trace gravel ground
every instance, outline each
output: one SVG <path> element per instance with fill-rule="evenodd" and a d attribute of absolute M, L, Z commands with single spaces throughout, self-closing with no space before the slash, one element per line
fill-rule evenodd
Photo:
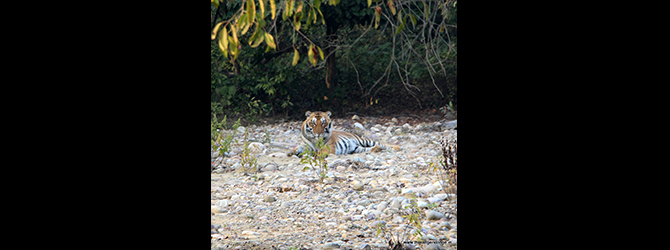
<path fill-rule="evenodd" d="M 248 127 L 251 150 L 257 159 L 260 172 L 248 174 L 236 170 L 240 165 L 242 150 L 242 132 L 236 136 L 240 144 L 233 145 L 232 152 L 224 157 L 215 156 L 223 163 L 215 167 L 211 175 L 211 249 L 387 249 L 391 234 L 403 241 L 415 240 L 414 244 L 404 244 L 407 249 L 457 249 L 457 198 L 455 194 L 445 194 L 439 174 L 430 170 L 429 165 L 441 153 L 439 143 L 441 135 L 456 136 L 456 121 L 439 120 L 425 121 L 411 117 L 379 118 L 333 119 L 337 130 L 356 131 L 388 145 L 401 145 L 400 150 L 346 155 L 328 155 L 328 176 L 323 183 L 319 181 L 317 174 L 310 170 L 304 171 L 297 156 L 287 157 L 286 152 L 299 143 L 299 128 L 301 121 L 290 122 L 273 125 Z M 413 195 L 417 197 L 417 204 L 421 209 L 422 239 L 428 242 L 417 243 L 418 238 L 412 238 L 413 227 L 407 228 L 408 220 L 402 216 L 408 213 L 409 199 Z M 376 227 L 380 224 L 385 225 L 387 234 L 378 236 Z M 268 136 L 272 142 L 267 143 Z"/>

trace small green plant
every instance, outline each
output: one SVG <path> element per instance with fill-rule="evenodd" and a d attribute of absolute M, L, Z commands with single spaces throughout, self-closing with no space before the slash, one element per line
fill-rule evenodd
<path fill-rule="evenodd" d="M 417 204 L 417 200 L 414 194 L 412 194 L 412 198 L 410 200 L 411 208 L 410 206 L 411 211 L 410 213 L 402 216 L 403 218 L 407 218 L 408 220 L 408 224 L 414 226 L 416 230 L 413 234 L 414 237 L 419 237 L 419 238 L 423 236 L 421 231 L 422 227 L 422 225 L 420 219 L 422 212 L 421 214 L 421 209 L 419 208 Z"/>
<path fill-rule="evenodd" d="M 240 125 L 240 118 L 235 122 L 232 128 L 228 134 L 224 133 L 227 115 L 219 122 L 215 113 L 211 122 L 211 159 L 215 158 L 213 152 L 218 151 L 221 160 L 215 161 L 212 162 L 211 169 L 213 172 L 214 167 L 220 164 L 223 156 L 231 150 L 231 145 L 234 140 L 237 144 L 237 141 L 233 139 L 237 132 L 237 129 Z"/>
<path fill-rule="evenodd" d="M 265 139 L 263 143 L 270 143 L 272 142 L 271 139 L 270 135 L 266 127 L 265 130 Z"/>
<path fill-rule="evenodd" d="M 390 233 L 388 229 L 384 224 L 385 223 L 380 223 L 376 226 L 377 230 L 377 236 L 382 235 L 389 243 L 389 249 L 402 249 L 402 243 L 408 241 L 415 241 L 413 240 L 422 241 L 423 236 L 422 229 L 421 219 L 422 215 L 422 211 L 418 206 L 416 196 L 412 195 L 410 199 L 410 207 L 406 208 L 405 213 L 402 217 L 407 219 L 407 224 L 404 226 L 406 230 L 403 231 L 402 236 L 399 232 L 394 235 Z M 407 235 L 408 232 L 412 232 L 411 235 Z"/>
<path fill-rule="evenodd" d="M 303 169 L 303 172 L 311 167 L 319 177 L 321 182 L 327 177 L 327 172 L 328 170 L 326 158 L 329 153 L 329 146 L 324 143 L 321 137 L 316 144 L 316 152 L 312 151 L 310 146 L 305 148 L 307 148 L 301 155 L 301 164 L 310 164 Z"/>
<path fill-rule="evenodd" d="M 444 114 L 444 118 L 447 119 L 453 119 L 457 117 L 457 112 L 454 108 L 452 101 L 449 101 L 448 105 L 446 105 L 438 109 Z"/>
<path fill-rule="evenodd" d="M 256 157 L 251 153 L 249 148 L 248 133 L 248 128 L 246 128 L 244 133 L 244 137 L 243 141 L 244 141 L 242 156 L 241 161 L 237 170 L 246 173 L 254 173 L 258 172 L 258 166 Z"/>

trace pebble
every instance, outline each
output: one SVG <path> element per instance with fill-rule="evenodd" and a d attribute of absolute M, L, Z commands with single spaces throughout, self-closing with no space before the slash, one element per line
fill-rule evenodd
<path fill-rule="evenodd" d="M 268 195 L 264 197 L 264 201 L 267 202 L 274 202 L 276 200 L 275 197 Z"/>
<path fill-rule="evenodd" d="M 353 189 L 357 191 L 362 191 L 364 188 L 364 184 L 363 184 L 359 182 L 355 182 L 352 186 Z"/>
<path fill-rule="evenodd" d="M 442 213 L 431 210 L 425 210 L 425 214 L 427 219 L 430 220 L 438 220 L 442 218 L 446 218 L 447 217 L 443 214 Z"/>
<path fill-rule="evenodd" d="M 340 245 L 334 242 L 328 242 L 330 243 L 325 243 L 319 246 L 319 249 L 331 249 L 340 248 Z"/>
<path fill-rule="evenodd" d="M 262 172 L 266 172 L 275 171 L 277 170 L 277 165 L 275 164 L 269 164 L 267 165 L 261 169 Z"/>
<path fill-rule="evenodd" d="M 249 151 L 250 153 L 255 154 L 260 154 L 264 152 L 265 150 L 265 146 L 261 143 L 257 142 L 253 142 L 248 145 Z"/>
<path fill-rule="evenodd" d="M 288 209 L 291 205 L 291 203 L 286 201 L 285 201 L 281 203 L 280 207 L 283 209 Z"/>
<path fill-rule="evenodd" d="M 377 211 L 384 211 L 384 209 L 386 209 L 388 205 L 388 202 L 384 201 L 380 203 L 377 207 Z"/>
<path fill-rule="evenodd" d="M 394 199 L 391 203 L 391 207 L 397 209 L 399 209 L 401 205 L 401 203 L 398 199 Z"/>
<path fill-rule="evenodd" d="M 238 133 L 244 133 L 246 128 L 243 126 L 239 126 L 237 129 Z"/>
<path fill-rule="evenodd" d="M 216 213 L 223 213 L 224 211 L 223 209 L 218 206 L 211 206 L 211 212 Z"/>

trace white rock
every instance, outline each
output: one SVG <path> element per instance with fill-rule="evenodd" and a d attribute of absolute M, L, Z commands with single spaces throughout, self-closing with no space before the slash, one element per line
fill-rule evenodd
<path fill-rule="evenodd" d="M 447 194 L 443 193 L 441 193 L 433 195 L 433 199 L 434 198 L 442 200 L 445 200 L 447 198 Z"/>
<path fill-rule="evenodd" d="M 382 214 L 382 212 L 377 210 L 369 210 L 369 214 L 370 213 L 374 214 L 376 218 L 380 218 L 380 217 Z"/>
<path fill-rule="evenodd" d="M 425 199 L 430 203 L 434 203 L 439 205 L 443 200 L 443 199 L 432 197 Z"/>
<path fill-rule="evenodd" d="M 355 115 L 353 115 L 351 119 L 354 120 L 358 120 L 361 118 L 359 116 Z"/>
<path fill-rule="evenodd" d="M 280 158 L 287 157 L 286 153 L 283 153 L 280 152 L 276 153 L 272 153 L 267 156 L 271 157 Z"/>
<path fill-rule="evenodd" d="M 381 131 L 376 127 L 372 127 L 369 129 L 373 132 L 376 132 L 374 133 Z"/>
<path fill-rule="evenodd" d="M 382 202 L 378 205 L 376 209 L 378 210 L 376 211 L 384 211 L 384 209 L 386 209 L 388 205 L 388 202 L 382 201 L 384 202 Z"/>
<path fill-rule="evenodd" d="M 333 249 L 340 248 L 340 245 L 334 242 L 327 242 L 329 243 L 325 243 L 319 246 L 319 249 Z"/>
<path fill-rule="evenodd" d="M 248 145 L 248 146 L 250 153 L 255 154 L 259 154 L 264 153 L 265 149 L 265 146 L 261 143 L 257 142 L 253 142 Z"/>
<path fill-rule="evenodd" d="M 221 207 L 226 207 L 230 205 L 230 201 L 228 200 L 220 200 L 216 202 L 215 205 Z"/>
<path fill-rule="evenodd" d="M 244 231 L 243 230 L 242 235 L 248 235 L 246 236 L 251 235 L 261 235 L 260 233 L 251 231 Z"/>
<path fill-rule="evenodd" d="M 447 217 L 443 214 L 432 210 L 425 210 L 425 214 L 427 219 L 430 220 L 438 220 L 442 218 L 446 218 Z"/>
<path fill-rule="evenodd" d="M 246 128 L 243 126 L 239 126 L 237 129 L 238 132 L 240 133 L 244 133 L 244 132 Z"/>
<path fill-rule="evenodd" d="M 365 130 L 364 126 L 361 124 L 357 122 L 355 123 L 354 124 L 355 129 L 364 130 Z"/>
<path fill-rule="evenodd" d="M 277 166 L 274 164 L 268 164 L 268 165 L 262 168 L 261 171 L 264 172 L 276 171 L 277 170 Z"/>
<path fill-rule="evenodd" d="M 223 213 L 224 210 L 220 207 L 215 205 L 216 206 L 211 206 L 211 212 L 216 213 Z"/>
<path fill-rule="evenodd" d="M 421 131 L 420 130 L 424 127 L 422 125 L 418 125 L 412 130 L 415 132 Z"/>
<path fill-rule="evenodd" d="M 444 124 L 443 123 L 443 128 L 441 129 L 445 129 L 444 130 L 457 128 L 457 120 L 453 120 L 453 121 L 448 122 Z"/>
<path fill-rule="evenodd" d="M 401 205 L 401 202 L 397 199 L 393 199 L 393 201 L 391 203 L 391 208 L 399 209 Z"/>
<path fill-rule="evenodd" d="M 362 191 L 364 188 L 364 184 L 361 183 L 357 181 L 354 181 L 354 183 L 352 183 L 352 188 L 357 191 Z"/>

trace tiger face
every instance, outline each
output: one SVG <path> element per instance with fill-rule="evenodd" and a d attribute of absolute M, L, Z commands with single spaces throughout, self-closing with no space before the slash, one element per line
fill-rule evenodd
<path fill-rule="evenodd" d="M 307 111 L 304 115 L 308 118 L 302 123 L 302 128 L 303 141 L 309 145 L 313 149 L 315 149 L 316 143 L 320 138 L 324 138 L 324 143 L 327 143 L 330 139 L 332 135 L 333 129 L 332 131 L 333 126 L 330 117 L 332 113 L 330 111 L 324 112 L 319 111 L 313 112 Z"/>

